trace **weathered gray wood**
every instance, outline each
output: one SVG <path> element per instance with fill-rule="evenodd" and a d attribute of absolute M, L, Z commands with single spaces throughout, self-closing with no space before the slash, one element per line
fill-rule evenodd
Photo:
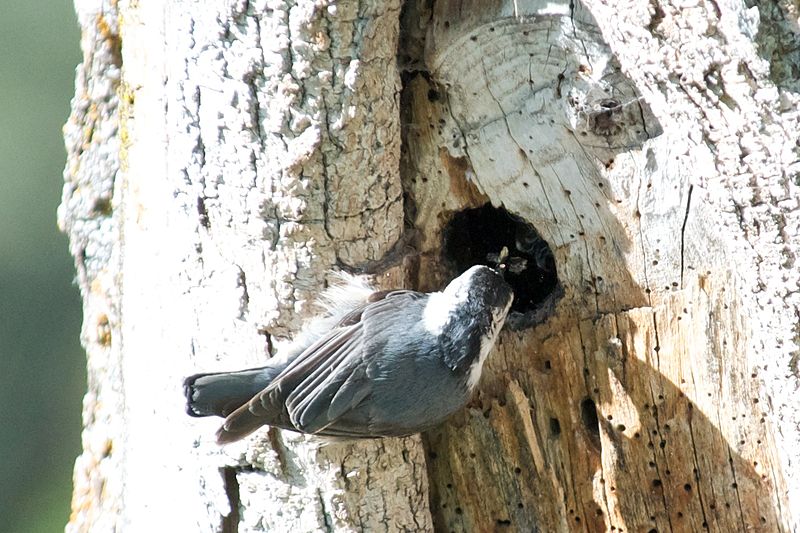
<path fill-rule="evenodd" d="M 428 437 L 434 524 L 446 530 L 469 531 L 505 527 L 546 531 L 783 530 L 797 526 L 789 502 L 798 496 L 796 467 L 797 416 L 791 405 L 798 378 L 787 371 L 794 344 L 790 322 L 798 301 L 772 280 L 798 280 L 792 260 L 767 267 L 759 256 L 780 256 L 797 247 L 797 198 L 791 172 L 798 164 L 788 152 L 798 115 L 784 113 L 781 128 L 762 128 L 761 121 L 779 120 L 780 97 L 797 102 L 795 93 L 777 93 L 746 34 L 753 11 L 716 14 L 711 7 L 680 12 L 663 3 L 650 16 L 638 6 L 533 2 L 452 2 L 435 2 L 427 30 L 424 62 L 431 74 L 410 83 L 408 149 L 419 172 L 410 182 L 425 243 L 434 254 L 444 218 L 430 215 L 448 201 L 475 207 L 487 198 L 532 222 L 554 249 L 565 294 L 550 322 L 526 333 L 506 333 L 489 364 L 474 412 Z M 770 244 L 743 229 L 745 216 L 767 224 L 743 190 L 776 195 L 773 209 L 787 232 Z M 467 178 L 481 191 L 464 197 L 451 185 Z M 598 414 L 599 422 L 583 417 L 583 406 Z M 703 35 L 710 23 L 717 33 Z M 763 298 L 769 285 L 774 299 Z M 727 21 L 743 20 L 741 29 Z"/>

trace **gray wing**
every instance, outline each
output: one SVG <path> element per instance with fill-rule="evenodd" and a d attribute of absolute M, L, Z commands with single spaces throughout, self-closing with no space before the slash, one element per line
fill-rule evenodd
<path fill-rule="evenodd" d="M 262 425 L 268 424 L 304 432 L 350 437 L 371 437 L 369 427 L 350 424 L 338 429 L 336 422 L 359 405 L 372 391 L 371 376 L 375 370 L 376 354 L 368 353 L 364 348 L 367 343 L 365 322 L 369 323 L 371 329 L 407 304 L 409 299 L 416 299 L 424 295 L 413 291 L 388 291 L 373 294 L 366 304 L 355 309 L 340 321 L 339 325 L 306 349 L 276 377 L 270 385 L 256 395 L 246 404 L 229 415 L 217 436 L 221 443 L 238 439 Z"/>

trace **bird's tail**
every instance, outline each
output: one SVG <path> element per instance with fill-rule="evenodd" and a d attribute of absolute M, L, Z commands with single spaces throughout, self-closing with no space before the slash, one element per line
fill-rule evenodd
<path fill-rule="evenodd" d="M 277 373 L 276 369 L 265 367 L 232 372 L 212 373 L 203 373 L 190 376 L 184 380 L 184 393 L 186 397 L 186 411 L 189 415 L 197 417 L 214 416 L 226 417 L 232 412 L 245 404 L 260 391 L 267 387 Z"/>

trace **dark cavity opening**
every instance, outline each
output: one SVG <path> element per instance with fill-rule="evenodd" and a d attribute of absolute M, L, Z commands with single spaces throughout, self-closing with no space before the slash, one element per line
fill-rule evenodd
<path fill-rule="evenodd" d="M 600 445 L 600 434 L 599 421 L 595 402 L 590 398 L 586 398 L 581 402 L 580 407 L 581 420 L 583 425 L 588 432 L 591 439 L 599 449 Z"/>
<path fill-rule="evenodd" d="M 557 418 L 551 417 L 549 421 L 550 435 L 555 438 L 559 437 L 561 433 L 561 429 L 559 420 Z"/>
<path fill-rule="evenodd" d="M 557 301 L 564 293 L 558 280 L 554 256 L 548 244 L 531 224 L 501 208 L 487 204 L 481 207 L 463 210 L 454 214 L 444 229 L 443 238 L 443 256 L 459 274 L 478 263 L 496 268 L 502 267 L 505 278 L 514 291 L 514 300 L 506 324 L 510 329 L 517 330 L 527 328 L 543 322 L 553 313 Z"/>

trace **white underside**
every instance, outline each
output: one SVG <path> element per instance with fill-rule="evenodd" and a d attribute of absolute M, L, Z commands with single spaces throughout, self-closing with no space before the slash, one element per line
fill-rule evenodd
<path fill-rule="evenodd" d="M 507 307 L 502 311 L 500 315 L 495 317 L 494 327 L 489 336 L 481 338 L 481 347 L 478 359 L 471 365 L 467 382 L 468 387 L 470 391 L 477 385 L 481 377 L 483 365 L 495 343 L 511 305 L 510 301 Z"/>
<path fill-rule="evenodd" d="M 496 331 L 491 337 L 485 337 L 481 339 L 481 350 L 478 359 L 471 365 L 467 381 L 468 388 L 471 390 L 477 385 L 481 377 L 483 365 L 494 345 L 497 335 Z"/>

